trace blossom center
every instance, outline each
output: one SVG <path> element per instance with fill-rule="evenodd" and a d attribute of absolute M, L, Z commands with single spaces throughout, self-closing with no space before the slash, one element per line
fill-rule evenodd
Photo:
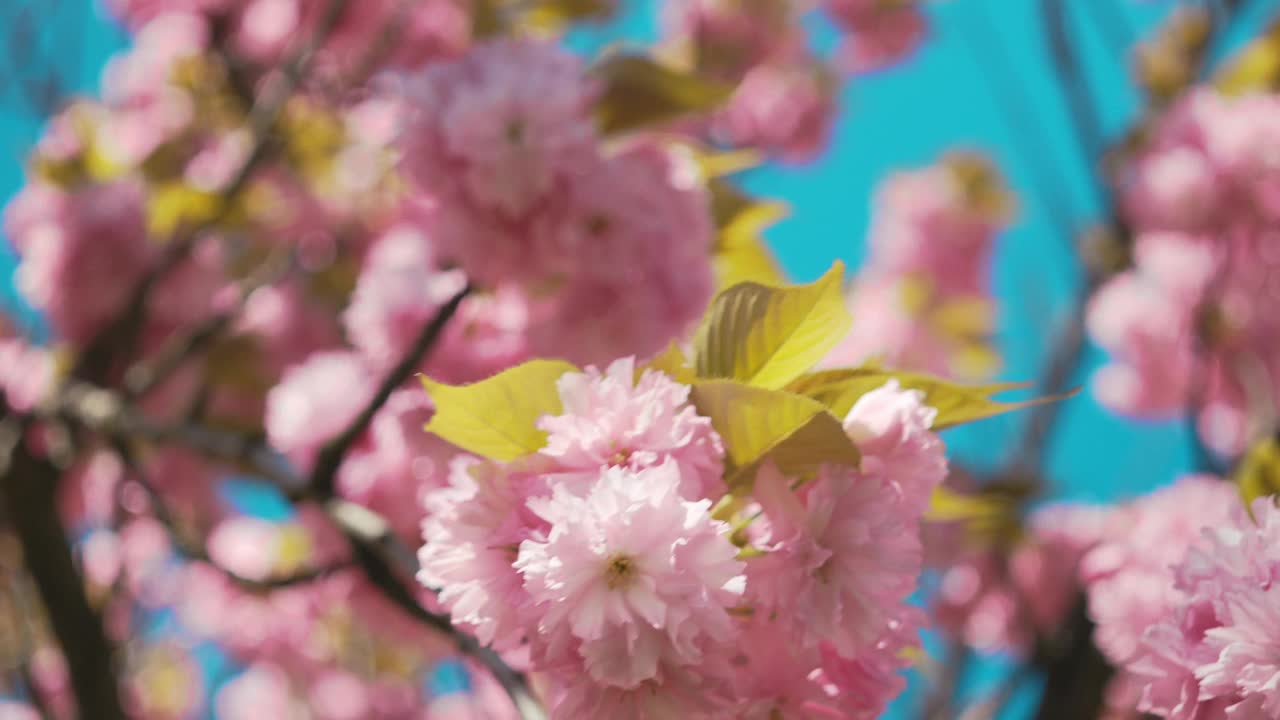
<path fill-rule="evenodd" d="M 620 449 L 615 451 L 613 455 L 609 459 L 609 465 L 613 467 L 621 467 L 627 465 L 633 452 L 629 449 Z"/>
<path fill-rule="evenodd" d="M 522 145 L 526 132 L 524 122 L 517 120 L 513 120 L 506 125 L 505 130 L 505 137 L 508 142 L 513 145 Z"/>
<path fill-rule="evenodd" d="M 606 570 L 606 582 L 609 589 L 614 590 L 625 589 L 633 580 L 637 573 L 634 559 L 629 556 L 621 554 L 616 554 L 610 558 Z"/>

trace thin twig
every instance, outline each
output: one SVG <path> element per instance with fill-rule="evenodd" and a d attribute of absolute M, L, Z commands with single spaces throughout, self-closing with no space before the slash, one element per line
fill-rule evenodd
<path fill-rule="evenodd" d="M 127 442 L 117 438 L 112 441 L 113 448 L 132 477 L 143 489 L 149 499 L 153 515 L 165 527 L 174 546 L 187 559 L 202 562 L 214 568 L 241 587 L 254 592 L 265 592 L 314 582 L 351 567 L 351 562 L 345 560 L 287 575 L 262 578 L 247 577 L 216 562 L 211 556 L 205 543 L 188 539 L 180 529 L 178 520 L 167 502 L 138 462 L 134 452 Z"/>
<path fill-rule="evenodd" d="M 125 396 L 130 399 L 142 397 L 169 378 L 188 360 L 192 358 L 222 336 L 235 320 L 254 291 L 281 278 L 293 265 L 292 261 L 274 262 L 268 260 L 260 270 L 238 284 L 236 299 L 232 307 L 212 315 L 200 322 L 190 331 L 170 337 L 151 357 L 142 359 L 127 370 L 124 377 Z"/>
<path fill-rule="evenodd" d="M 336 476 L 343 459 L 357 439 L 364 434 L 373 418 L 387 401 L 392 393 L 403 384 L 421 364 L 424 358 L 437 341 L 465 298 L 470 292 L 470 287 L 466 286 L 453 296 L 421 331 L 415 341 L 383 378 L 377 390 L 361 411 L 344 430 L 325 444 L 317 454 L 307 486 L 316 497 L 323 498 L 331 497 Z"/>

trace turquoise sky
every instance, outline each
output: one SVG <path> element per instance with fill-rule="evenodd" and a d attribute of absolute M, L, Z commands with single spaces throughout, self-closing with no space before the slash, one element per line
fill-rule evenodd
<path fill-rule="evenodd" d="M 792 278 L 813 280 L 838 257 L 855 266 L 862 259 L 871 196 L 878 180 L 893 170 L 929 163 L 947 149 L 968 146 L 992 155 L 1020 197 L 1016 223 L 999 239 L 994 278 L 1000 303 L 999 342 L 1005 358 L 1003 377 L 1022 380 L 1038 378 L 1052 334 L 1061 326 L 1080 276 L 1069 250 L 1070 231 L 1085 226 L 1100 213 L 1090 167 L 1082 161 L 1062 96 L 1051 70 L 1038 3 L 1033 0 L 937 0 L 929 5 L 934 27 L 927 45 L 908 62 L 881 73 L 851 81 L 841 94 L 841 117 L 828 153 L 809 165 L 755 169 L 744 180 L 754 193 L 788 200 L 792 215 L 769 232 L 768 239 Z M 88 0 L 63 0 L 53 17 L 43 9 L 47 0 L 0 1 L 0 28 L 14 28 L 25 8 L 42 8 L 35 46 L 21 49 L 0 29 L 0 200 L 9 197 L 21 184 L 21 160 L 38 134 L 43 116 L 16 91 L 20 80 L 52 74 L 77 92 L 93 92 L 102 64 L 126 39 Z M 1116 418 L 1099 408 L 1086 392 L 1064 404 L 1062 422 L 1048 457 L 1055 496 L 1102 500 L 1132 495 L 1167 482 L 1189 466 L 1190 451 L 1181 423 L 1137 423 Z M 1117 45 L 1151 28 L 1172 3 L 1135 0 L 1064 0 L 1071 10 L 1070 34 L 1080 39 L 1087 61 L 1088 85 L 1102 111 L 1104 134 L 1113 139 L 1132 121 L 1140 105 Z M 961 462 L 980 469 L 998 466 L 1018 436 L 1021 420 L 1016 414 L 957 431 L 948 438 Z M 651 0 L 623 0 L 623 14 L 607 27 L 578 31 L 570 40 L 585 50 L 622 39 L 645 41 L 656 34 Z M 1280 0 L 1253 0 L 1224 48 L 1234 45 L 1280 4 Z M 1092 349 L 1076 381 L 1083 384 L 1102 358 Z M 814 22 L 814 37 L 822 47 L 832 44 L 831 29 Z M 11 310 L 17 307 L 9 283 L 0 283 L 0 296 Z M 0 278 L 11 274 L 12 256 L 0 250 Z"/>

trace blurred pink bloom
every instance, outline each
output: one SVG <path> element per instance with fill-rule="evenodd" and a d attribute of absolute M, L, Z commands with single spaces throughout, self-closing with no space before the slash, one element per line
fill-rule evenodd
<path fill-rule="evenodd" d="M 21 257 L 15 282 L 25 298 L 40 310 L 58 338 L 78 344 L 87 342 L 121 309 L 133 286 L 156 256 L 157 247 L 147 242 L 141 192 L 136 186 L 123 182 L 104 185 L 92 185 L 72 193 L 39 183 L 26 186 L 5 210 L 5 231 Z"/>
<path fill-rule="evenodd" d="M 396 533 L 409 540 L 419 537 L 421 518 L 419 503 L 425 491 L 445 485 L 449 461 L 457 451 L 449 444 L 422 429 L 431 418 L 434 409 L 427 395 L 420 388 L 405 388 L 395 392 L 373 418 L 367 436 L 348 454 L 339 471 L 336 487 L 340 495 L 373 509 L 387 519 Z"/>
<path fill-rule="evenodd" d="M 881 69 L 904 59 L 922 43 L 928 31 L 928 21 L 920 4 L 914 0 L 825 0 L 824 7 L 838 27 L 848 33 L 838 53 L 838 60 L 851 72 L 867 72 Z"/>
<path fill-rule="evenodd" d="M 343 314 L 343 323 L 352 342 L 376 369 L 386 369 L 395 364 L 410 347 L 424 326 L 434 318 L 442 306 L 465 286 L 465 278 L 460 272 L 443 270 L 434 242 L 422 231 L 408 224 L 394 226 L 382 234 L 366 257 L 365 264 L 350 303 Z"/>
<path fill-rule="evenodd" d="M 898 368 L 921 370 L 949 377 L 987 375 L 991 370 L 990 350 L 985 350 L 992 323 L 990 272 L 995 239 L 1007 221 L 1002 191 L 996 172 L 983 159 L 956 153 L 927 168 L 899 173 L 890 177 L 876 195 L 875 212 L 868 234 L 869 258 L 859 270 L 848 295 L 848 306 L 856 320 L 853 329 L 823 362 L 827 365 L 855 365 L 878 360 Z"/>
<path fill-rule="evenodd" d="M 777 60 L 759 64 L 748 71 L 723 110 L 712 121 L 712 135 L 736 146 L 759 148 L 793 163 L 813 159 L 828 143 L 837 110 L 836 95 L 838 83 L 820 62 L 809 58 Z"/>
<path fill-rule="evenodd" d="M 227 720 L 256 720 L 263 717 L 290 718 L 296 714 L 295 705 L 287 675 L 279 668 L 270 664 L 253 664 L 238 676 L 227 683 L 218 691 L 215 704 L 217 717 Z"/>
<path fill-rule="evenodd" d="M 47 349 L 31 345 L 19 338 L 0 338 L 0 389 L 8 406 L 19 413 L 33 410 L 45 397 L 52 388 L 55 369 L 54 357 Z"/>
<path fill-rule="evenodd" d="M 314 354 L 304 363 L 288 370 L 279 384 L 268 393 L 265 428 L 273 447 L 287 454 L 295 462 L 305 467 L 322 445 L 342 431 L 359 412 L 373 394 L 376 379 L 360 356 L 353 352 L 333 351 Z"/>
<path fill-rule="evenodd" d="M 1109 515 L 1107 508 L 1062 504 L 1045 506 L 1035 511 L 1028 520 L 1027 536 L 1006 552 L 996 548 L 963 554 L 944 569 L 932 610 L 940 627 L 981 652 L 1010 651 L 1024 655 L 1031 651 L 1037 637 L 1051 637 L 1063 624 L 1081 587 L 1078 577 L 1081 558 L 1100 540 Z"/>
<path fill-rule="evenodd" d="M 596 160 L 596 138 L 589 111 L 594 91 L 576 57 L 552 46 L 525 40 L 502 40 L 479 46 L 458 61 L 430 66 L 408 82 L 409 115 L 403 130 L 403 167 L 410 181 L 435 204 L 443 225 L 437 236 L 444 255 L 459 262 L 470 277 L 488 284 L 540 275 L 544 253 L 532 244 L 527 225 L 532 215 L 563 192 L 565 185 Z"/>
<path fill-rule="evenodd" d="M 543 218 L 535 230 L 552 270 L 551 286 L 545 290 L 529 289 L 534 304 L 530 337 L 532 350 L 539 356 L 562 357 L 575 362 L 603 365 L 620 356 L 651 357 L 688 332 L 703 313 L 715 289 L 710 252 L 713 234 L 708 197 L 691 161 L 652 142 L 638 142 L 595 164 L 568 188 L 564 205 Z"/>

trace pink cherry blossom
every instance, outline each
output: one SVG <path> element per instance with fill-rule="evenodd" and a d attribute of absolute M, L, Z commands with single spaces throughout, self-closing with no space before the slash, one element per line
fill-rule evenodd
<path fill-rule="evenodd" d="M 450 466 L 447 487 L 427 493 L 422 502 L 428 512 L 422 528 L 423 545 L 418 556 L 421 568 L 416 579 L 425 586 L 440 589 L 439 600 L 449 610 L 455 623 L 472 631 L 481 643 L 502 648 L 514 647 L 521 641 L 524 630 L 519 610 L 526 600 L 521 577 L 513 566 L 521 543 L 529 537 L 538 520 L 523 507 L 531 477 L 495 464 L 460 455 Z"/>
<path fill-rule="evenodd" d="M 837 81 L 821 63 L 811 58 L 781 59 L 757 65 L 747 72 L 724 109 L 712 122 L 712 136 L 737 146 L 759 148 L 793 162 L 809 160 L 815 157 L 828 142 L 837 110 Z"/>
<path fill-rule="evenodd" d="M 945 567 L 931 610 L 939 626 L 971 647 L 984 652 L 1010 651 L 1024 655 L 1032 650 L 1037 638 L 1051 637 L 1062 626 L 1081 587 L 1078 577 L 1081 558 L 1099 542 L 1109 518 L 1107 509 L 1087 505 L 1055 504 L 1038 508 L 1028 519 L 1025 537 L 1018 539 L 1012 548 L 994 547 L 965 552 Z"/>
<path fill-rule="evenodd" d="M 613 361 L 604 372 L 590 366 L 584 373 L 566 373 L 556 382 L 564 409 L 562 415 L 541 417 L 537 426 L 549 434 L 542 454 L 552 459 L 557 481 L 571 481 L 578 491 L 598 480 L 600 468 L 611 466 L 626 467 L 637 471 L 673 460 L 679 470 L 681 494 L 690 500 L 716 496 L 722 481 L 724 449 L 720 438 L 707 418 L 699 416 L 689 402 L 690 388 L 653 369 L 638 374 L 633 357 Z"/>
<path fill-rule="evenodd" d="M 533 228 L 554 280 L 540 308 L 535 306 L 530 333 L 531 348 L 537 356 L 564 357 L 574 362 L 604 364 L 622 355 L 653 356 L 692 329 L 715 291 L 710 251 L 713 235 L 709 199 L 691 160 L 652 142 L 639 140 L 594 165 L 569 187 L 563 205 L 545 214 Z M 530 297 L 537 303 L 538 289 L 533 287 Z"/>
<path fill-rule="evenodd" d="M 434 409 L 425 393 L 418 389 L 406 388 L 395 392 L 372 419 L 367 438 L 356 446 L 343 462 L 337 478 L 337 489 L 340 494 L 380 513 L 402 537 L 413 538 L 418 537 L 421 521 L 419 502 L 424 491 L 445 485 L 449 461 L 457 450 L 433 435 L 423 432 L 422 428 L 429 421 Z"/>
<path fill-rule="evenodd" d="M 859 322 L 824 362 L 830 365 L 854 365 L 875 360 L 900 368 L 922 370 L 945 376 L 982 376 L 992 371 L 987 341 L 993 323 L 990 277 L 995 238 L 1006 223 L 1004 192 L 997 173 L 984 159 L 967 153 L 953 153 L 931 167 L 891 175 L 875 197 L 875 213 L 868 233 L 869 257 L 859 271 L 848 294 L 849 310 Z"/>
<path fill-rule="evenodd" d="M 769 527 L 761 547 L 765 553 L 747 563 L 748 595 L 762 610 L 788 619 L 794 626 L 792 630 L 808 644 L 829 643 L 844 657 L 855 658 L 860 649 L 876 641 L 914 587 L 923 560 L 918 524 L 919 516 L 890 483 L 875 477 L 865 477 L 850 468 L 826 465 L 798 491 L 791 491 L 792 481 L 769 464 L 756 475 L 755 492 Z"/>
<path fill-rule="evenodd" d="M 742 564 L 735 559 L 737 550 L 726 537 L 727 527 L 709 517 L 710 500 L 686 501 L 676 492 L 681 479 L 674 461 L 638 471 L 617 467 L 605 469 L 596 484 L 579 496 L 562 485 L 553 486 L 551 497 L 532 500 L 529 507 L 551 526 L 544 539 L 530 538 L 521 542 L 516 564 L 530 598 L 529 616 L 536 619 L 537 652 L 550 662 L 582 667 L 587 676 L 573 681 L 632 691 L 645 683 L 659 683 L 654 692 L 659 694 L 687 668 L 698 666 L 732 637 L 735 628 L 726 610 L 737 604 L 742 590 Z"/>
<path fill-rule="evenodd" d="M 919 3 L 913 0 L 826 0 L 824 7 L 837 25 L 848 33 L 839 52 L 841 63 L 854 73 L 877 70 L 903 59 L 921 44 L 928 29 L 928 22 Z"/>
<path fill-rule="evenodd" d="M 54 332 L 61 338 L 74 343 L 86 343 L 126 303 L 133 283 L 145 273 L 158 249 L 147 241 L 140 188 L 122 182 L 90 186 L 72 193 L 41 184 L 28 185 L 5 210 L 5 231 L 21 257 L 15 281 L 22 294 L 44 314 Z"/>
<path fill-rule="evenodd" d="M 924 392 L 917 390 L 903 390 L 897 379 L 891 379 L 883 386 L 864 395 L 857 400 L 843 421 L 844 428 L 862 453 L 862 470 L 866 475 L 884 479 L 896 487 L 906 503 L 922 512 L 928 503 L 933 489 L 946 478 L 948 467 L 943 442 L 930 429 L 938 412 L 924 403 Z"/>
<path fill-rule="evenodd" d="M 434 242 L 421 229 L 406 224 L 387 229 L 369 252 L 351 301 L 343 315 L 343 323 L 352 342 L 369 360 L 373 367 L 385 369 L 395 364 L 410 347 L 424 326 L 433 319 L 443 305 L 463 288 L 466 280 L 460 273 L 441 269 Z"/>
<path fill-rule="evenodd" d="M 596 156 L 596 138 L 588 112 L 594 91 L 576 58 L 551 46 L 530 41 L 508 40 L 481 45 L 456 62 L 434 64 L 408 82 L 410 116 L 403 130 L 403 166 L 409 179 L 436 204 L 444 227 L 438 235 L 444 255 L 456 259 L 471 277 L 491 283 L 501 279 L 526 277 L 541 270 L 542 259 L 524 229 L 532 212 L 548 202 Z"/>
<path fill-rule="evenodd" d="M 1081 563 L 1081 577 L 1087 592 L 1090 614 L 1097 626 L 1093 639 L 1101 651 L 1115 663 L 1125 663 L 1133 657 L 1144 629 L 1159 622 L 1168 615 L 1177 599 L 1169 571 L 1198 539 L 1202 528 L 1220 525 L 1229 520 L 1232 508 L 1239 503 L 1235 488 L 1212 476 L 1194 475 L 1181 478 L 1173 485 L 1156 491 L 1114 512 L 1098 545 L 1087 553 Z"/>
<path fill-rule="evenodd" d="M 54 380 L 55 364 L 53 355 L 45 348 L 34 346 L 19 338 L 0 338 L 0 389 L 8 406 L 14 410 L 21 412 L 29 411 L 42 401 L 51 388 Z"/>
<path fill-rule="evenodd" d="M 1171 611 L 1144 632 L 1137 654 L 1125 666 L 1145 685 L 1138 709 L 1175 720 L 1209 720 L 1276 716 L 1280 711 L 1280 659 L 1279 589 L 1273 584 L 1280 562 L 1275 549 L 1280 538 L 1280 513 L 1268 497 L 1254 502 L 1252 520 L 1241 507 L 1234 508 L 1229 521 L 1204 527 L 1203 538 L 1192 546 L 1171 573 L 1174 583 Z"/>
<path fill-rule="evenodd" d="M 312 355 L 305 363 L 288 370 L 280 383 L 268 393 L 265 423 L 267 434 L 274 447 L 287 454 L 296 462 L 307 464 L 320 447 L 344 429 L 373 394 L 376 379 L 360 356 L 352 352 L 334 351 Z"/>

